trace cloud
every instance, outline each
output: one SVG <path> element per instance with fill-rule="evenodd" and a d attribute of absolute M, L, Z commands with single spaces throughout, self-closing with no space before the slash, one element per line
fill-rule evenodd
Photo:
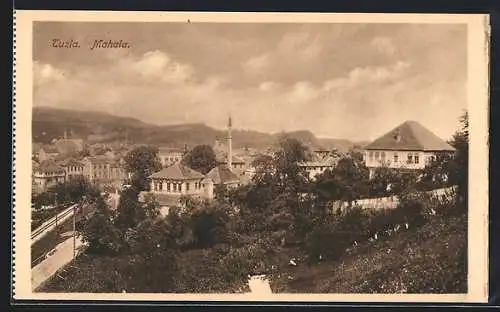
<path fill-rule="evenodd" d="M 267 54 L 263 54 L 261 55 L 252 57 L 245 61 L 244 65 L 243 65 L 245 70 L 252 73 L 261 71 L 262 70 L 269 64 L 269 55 Z"/>
<path fill-rule="evenodd" d="M 371 42 L 371 44 L 375 49 L 377 51 L 380 53 L 385 54 L 390 56 L 394 55 L 397 49 L 395 45 L 391 39 L 387 37 L 378 36 L 374 38 L 373 38 Z"/>
<path fill-rule="evenodd" d="M 233 115 L 235 127 L 270 132 L 306 129 L 322 136 L 362 140 L 378 135 L 406 119 L 415 119 L 430 127 L 437 134 L 446 138 L 455 127 L 456 116 L 465 106 L 466 50 L 461 31 L 457 34 L 441 31 L 442 26 L 432 28 L 371 25 L 364 27 L 345 25 L 235 25 L 236 29 L 221 25 L 184 28 L 176 24 L 173 31 L 160 31 L 164 26 L 145 32 L 146 26 L 140 31 L 131 26 L 122 34 L 141 42 L 133 51 L 103 51 L 99 54 L 81 50 L 79 58 L 64 51 L 46 51 L 34 65 L 35 83 L 34 98 L 35 104 L 67 108 L 101 110 L 118 115 L 130 116 L 156 124 L 203 122 L 216 127 L 225 127 L 229 111 Z"/>
<path fill-rule="evenodd" d="M 65 79 L 65 75 L 64 71 L 49 64 L 46 64 L 36 61 L 33 64 L 33 78 L 34 86 L 37 87 L 44 84 L 54 82 L 61 81 Z"/>
<path fill-rule="evenodd" d="M 410 68 L 410 64 L 403 61 L 399 61 L 388 66 L 366 67 L 357 67 L 349 71 L 346 76 L 324 82 L 324 88 L 328 91 L 340 88 L 340 89 L 347 88 L 354 88 L 363 84 L 376 83 L 392 80 L 399 78 Z"/>

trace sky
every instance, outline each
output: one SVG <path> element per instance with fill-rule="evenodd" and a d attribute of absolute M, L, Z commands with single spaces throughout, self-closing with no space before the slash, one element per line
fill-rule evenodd
<path fill-rule="evenodd" d="M 154 124 L 204 123 L 215 128 L 225 128 L 228 116 L 232 116 L 234 128 L 270 132 L 308 130 L 319 137 L 340 138 L 359 141 L 375 139 L 406 120 L 418 121 L 443 139 L 448 139 L 458 128 L 458 118 L 466 108 L 467 58 L 467 29 L 465 24 L 414 24 L 332 23 L 284 24 L 220 23 L 121 23 L 35 22 L 33 32 L 33 96 L 34 106 L 101 111 L 121 116 L 129 116 Z M 129 43 L 129 49 L 89 49 L 93 42 L 101 39 L 122 40 Z M 53 48 L 50 43 L 54 39 L 80 41 L 80 49 Z"/>

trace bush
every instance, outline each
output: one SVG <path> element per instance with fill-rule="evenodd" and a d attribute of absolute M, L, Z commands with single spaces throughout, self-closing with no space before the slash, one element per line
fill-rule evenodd
<path fill-rule="evenodd" d="M 197 247 L 203 248 L 210 247 L 218 243 L 223 243 L 227 241 L 228 235 L 228 231 L 227 227 L 228 221 L 228 217 L 225 211 L 216 207 L 206 207 L 203 209 L 193 212 L 190 218 L 190 224 Z"/>

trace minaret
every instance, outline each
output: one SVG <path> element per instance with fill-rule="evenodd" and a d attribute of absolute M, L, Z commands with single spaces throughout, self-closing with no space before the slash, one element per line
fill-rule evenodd
<path fill-rule="evenodd" d="M 232 128 L 232 121 L 231 116 L 229 116 L 228 123 L 228 135 L 227 139 L 228 143 L 228 153 L 227 157 L 228 167 L 231 171 L 232 167 L 232 132 L 231 134 Z"/>

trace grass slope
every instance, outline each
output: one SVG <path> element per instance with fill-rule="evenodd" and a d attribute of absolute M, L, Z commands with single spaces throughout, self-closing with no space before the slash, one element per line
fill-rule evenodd
<path fill-rule="evenodd" d="M 366 242 L 349 251 L 338 261 L 327 262 L 317 265 L 309 266 L 302 264 L 295 267 L 287 267 L 279 273 L 271 283 L 273 292 L 282 293 L 467 293 L 467 220 L 466 215 L 461 216 L 437 217 L 423 227 L 400 232 L 396 235 L 379 240 L 374 243 Z"/>

